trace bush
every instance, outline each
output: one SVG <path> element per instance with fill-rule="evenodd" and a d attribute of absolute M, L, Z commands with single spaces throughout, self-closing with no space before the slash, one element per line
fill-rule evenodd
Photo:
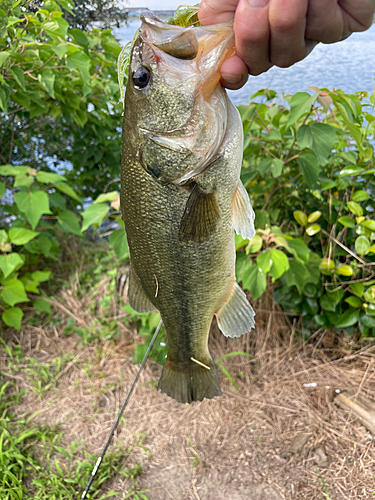
<path fill-rule="evenodd" d="M 266 102 L 239 106 L 245 133 L 243 168 L 241 177 L 248 191 L 256 212 L 256 236 L 249 242 L 237 238 L 237 279 L 258 299 L 265 291 L 268 283 L 272 282 L 275 289 L 274 297 L 285 309 L 303 317 L 305 329 L 326 328 L 347 329 L 354 334 L 358 329 L 363 336 L 375 335 L 375 231 L 374 202 L 375 194 L 374 131 L 374 111 L 375 96 L 361 91 L 351 96 L 341 91 L 314 90 L 314 95 L 301 92 L 275 103 L 276 92 L 264 90 L 252 97 L 263 96 Z"/>

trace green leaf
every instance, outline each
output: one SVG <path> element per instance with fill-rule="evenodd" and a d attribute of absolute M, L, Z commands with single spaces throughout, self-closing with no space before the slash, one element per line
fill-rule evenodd
<path fill-rule="evenodd" d="M 362 226 L 368 229 L 373 232 L 375 232 L 375 221 L 373 220 L 366 220 L 361 223 Z"/>
<path fill-rule="evenodd" d="M 15 167 L 12 165 L 7 164 L 9 165 L 4 165 L 0 166 L 0 175 L 7 176 L 16 176 L 20 174 L 27 174 L 31 167 L 27 166 L 19 166 Z"/>
<path fill-rule="evenodd" d="M 129 251 L 126 234 L 124 228 L 119 228 L 121 229 L 114 230 L 111 234 L 109 238 L 109 245 L 115 250 L 116 254 L 119 259 L 123 259 L 129 255 Z"/>
<path fill-rule="evenodd" d="M 111 202 L 116 200 L 118 195 L 118 192 L 116 191 L 111 191 L 113 192 L 104 193 L 99 195 L 95 201 L 92 203 L 96 204 L 106 202 Z"/>
<path fill-rule="evenodd" d="M 75 191 L 68 185 L 64 183 L 55 183 L 54 185 L 56 188 L 57 189 L 67 195 L 71 198 L 80 203 L 82 202 L 81 198 L 77 195 Z"/>
<path fill-rule="evenodd" d="M 71 211 L 67 210 L 62 212 L 58 216 L 58 227 L 65 232 L 77 235 L 78 236 L 82 236 L 80 226 L 80 222 L 77 216 Z"/>
<path fill-rule="evenodd" d="M 321 216 L 323 214 L 319 211 L 314 211 L 309 215 L 307 220 L 310 224 L 317 221 Z"/>
<path fill-rule="evenodd" d="M 375 317 L 365 314 L 360 316 L 360 322 L 364 327 L 369 328 L 375 328 Z"/>
<path fill-rule="evenodd" d="M 23 315 L 23 313 L 21 309 L 17 307 L 14 307 L 7 310 L 2 314 L 2 318 L 4 322 L 7 326 L 13 327 L 20 331 L 21 328 L 21 323 Z"/>
<path fill-rule="evenodd" d="M 327 294 L 325 294 L 320 297 L 320 304 L 322 309 L 328 311 L 335 312 L 336 310 L 336 306 L 335 302 L 332 301 Z"/>
<path fill-rule="evenodd" d="M 39 283 L 35 280 L 33 280 L 29 274 L 29 273 L 24 274 L 20 279 L 24 285 L 25 289 L 27 292 L 31 292 L 37 294 L 41 293 L 40 292 L 38 288 Z"/>
<path fill-rule="evenodd" d="M 283 162 L 282 160 L 278 158 L 274 158 L 273 160 L 272 158 L 271 169 L 271 173 L 274 178 L 275 178 L 279 177 L 282 173 L 283 167 Z"/>
<path fill-rule="evenodd" d="M 36 271 L 31 274 L 31 277 L 39 283 L 47 281 L 51 278 L 52 274 L 53 273 L 49 270 L 46 270 L 42 271 Z"/>
<path fill-rule="evenodd" d="M 325 165 L 333 147 L 337 140 L 337 129 L 327 124 L 321 123 L 310 123 L 299 128 L 297 132 L 297 141 L 301 148 L 310 148 L 316 155 L 321 165 Z"/>
<path fill-rule="evenodd" d="M 321 230 L 321 226 L 317 224 L 311 224 L 313 225 L 309 225 L 306 229 L 306 233 L 310 236 L 314 236 L 313 235 L 318 233 Z"/>
<path fill-rule="evenodd" d="M 350 327 L 354 325 L 358 322 L 359 316 L 359 311 L 355 309 L 350 308 L 341 315 L 335 325 L 336 328 L 346 328 Z"/>
<path fill-rule="evenodd" d="M 321 170 L 317 157 L 312 153 L 306 153 L 301 155 L 298 161 L 299 166 L 302 173 L 305 181 L 307 185 L 310 189 L 314 189 L 318 187 L 319 183 L 318 181 Z"/>
<path fill-rule="evenodd" d="M 361 206 L 357 203 L 353 201 L 349 201 L 347 204 L 348 209 L 355 215 L 357 216 L 361 216 L 363 215 L 363 211 Z"/>
<path fill-rule="evenodd" d="M 55 21 L 49 21 L 45 22 L 42 26 L 44 30 L 51 38 L 53 40 L 57 42 L 62 40 L 58 40 L 60 39 L 65 39 L 66 32 L 63 31 L 57 20 L 53 20 Z"/>
<path fill-rule="evenodd" d="M 100 225 L 103 221 L 109 211 L 110 206 L 103 204 L 94 204 L 87 208 L 82 214 L 83 222 L 81 231 L 83 232 L 90 226 L 94 224 Z"/>
<path fill-rule="evenodd" d="M 4 90 L 0 87 L 0 107 L 5 113 L 7 112 L 8 104 L 8 99 L 7 95 Z"/>
<path fill-rule="evenodd" d="M 12 243 L 16 245 L 24 245 L 36 237 L 40 233 L 23 228 L 12 228 L 9 232 L 9 238 Z"/>
<path fill-rule="evenodd" d="M 68 52 L 69 48 L 69 47 L 68 43 L 61 43 L 57 45 L 52 45 L 52 49 L 55 53 L 60 59 Z"/>
<path fill-rule="evenodd" d="M 258 269 L 259 269 L 264 272 L 262 273 L 267 273 L 270 271 L 272 264 L 271 252 L 270 250 L 266 250 L 258 255 L 256 260 Z"/>
<path fill-rule="evenodd" d="M 309 258 L 310 252 L 309 248 L 306 245 L 302 240 L 302 239 L 297 238 L 294 238 L 290 239 L 286 239 L 286 249 L 295 256 L 295 258 L 304 262 L 307 262 Z"/>
<path fill-rule="evenodd" d="M 27 297 L 23 283 L 17 279 L 12 279 L 7 281 L 4 287 L 1 291 L 1 296 L 5 303 L 9 304 L 10 306 L 14 306 L 14 304 L 22 302 L 28 302 L 29 300 Z"/>
<path fill-rule="evenodd" d="M 9 53 L 4 51 L 0 51 L 0 68 L 8 58 L 10 55 Z"/>
<path fill-rule="evenodd" d="M 307 217 L 305 213 L 299 210 L 293 212 L 293 215 L 296 221 L 302 226 L 306 226 L 308 221 Z"/>
<path fill-rule="evenodd" d="M 16 176 L 14 184 L 14 187 L 22 187 L 22 186 L 26 187 L 30 187 L 34 182 L 34 177 L 26 174 L 20 174 Z"/>
<path fill-rule="evenodd" d="M 12 254 L 4 255 L 0 255 L 0 268 L 2 271 L 5 279 L 12 274 L 12 272 L 20 268 L 24 264 L 24 260 L 16 253 L 10 253 Z"/>
<path fill-rule="evenodd" d="M 313 104 L 316 100 L 319 94 L 311 95 L 305 92 L 298 92 L 293 95 L 290 101 L 290 107 L 291 107 L 289 115 L 287 124 L 287 128 L 296 123 L 300 117 L 306 113 L 310 112 Z"/>
<path fill-rule="evenodd" d="M 360 190 L 353 193 L 352 200 L 356 202 L 361 202 L 366 200 L 369 199 L 370 196 L 368 192 L 363 190 Z"/>
<path fill-rule="evenodd" d="M 36 179 L 38 182 L 45 183 L 55 184 L 67 180 L 66 177 L 56 173 L 47 172 L 43 171 L 38 171 L 36 175 Z"/>
<path fill-rule="evenodd" d="M 271 250 L 271 254 L 272 266 L 270 272 L 271 277 L 275 280 L 279 279 L 290 267 L 288 257 L 281 251 L 274 248 Z"/>
<path fill-rule="evenodd" d="M 285 275 L 285 279 L 288 286 L 296 286 L 300 294 L 302 293 L 302 290 L 305 284 L 305 281 L 308 276 L 307 270 L 304 265 L 296 260 L 291 260 L 289 263 L 289 268 Z"/>
<path fill-rule="evenodd" d="M 40 254 L 40 253 L 47 257 L 49 257 L 52 244 L 51 240 L 48 237 L 44 236 L 39 236 L 38 238 L 30 242 L 25 246 L 25 251 L 26 249 L 29 253 Z"/>
<path fill-rule="evenodd" d="M 360 297 L 362 297 L 364 290 L 364 283 L 352 283 L 351 285 L 350 283 L 350 288 L 353 292 L 355 294 L 359 296 Z"/>
<path fill-rule="evenodd" d="M 77 51 L 67 57 L 67 66 L 69 70 L 75 69 L 79 70 L 85 83 L 89 82 L 90 75 L 89 72 L 90 64 L 90 60 L 89 56 L 82 51 Z"/>
<path fill-rule="evenodd" d="M 266 274 L 259 270 L 256 265 L 252 265 L 250 264 L 243 270 L 242 277 L 243 288 L 248 289 L 252 294 L 255 300 L 259 298 L 264 292 L 266 288 L 267 282 L 266 278 Z"/>
<path fill-rule="evenodd" d="M 369 240 L 366 236 L 362 235 L 359 235 L 355 241 L 355 248 L 357 253 L 362 256 L 368 253 L 369 247 L 370 249 L 371 244 Z"/>
<path fill-rule="evenodd" d="M 235 247 L 236 251 L 242 248 L 248 244 L 249 240 L 247 239 L 242 238 L 242 236 L 235 234 Z"/>
<path fill-rule="evenodd" d="M 14 66 L 10 71 L 16 82 L 22 89 L 22 90 L 26 90 L 25 87 L 25 83 L 24 76 L 23 72 L 21 68 L 17 66 Z"/>
<path fill-rule="evenodd" d="M 344 296 L 344 292 L 342 288 L 331 290 L 333 289 L 328 288 L 327 291 L 327 293 L 330 299 L 337 304 L 341 301 Z"/>
<path fill-rule="evenodd" d="M 334 261 L 331 259 L 326 258 L 322 258 L 320 263 L 319 265 L 319 269 L 322 274 L 327 275 L 331 275 L 335 267 Z"/>
<path fill-rule="evenodd" d="M 357 309 L 362 307 L 363 303 L 363 301 L 359 299 L 360 298 L 353 296 L 351 296 L 345 299 L 346 304 L 347 303 L 352 307 Z"/>
<path fill-rule="evenodd" d="M 0 198 L 4 196 L 6 191 L 5 184 L 2 182 L 0 182 Z"/>
<path fill-rule="evenodd" d="M 50 303 L 45 300 L 41 299 L 37 299 L 33 301 L 33 307 L 37 310 L 43 312 L 50 313 L 51 306 Z"/>
<path fill-rule="evenodd" d="M 339 218 L 338 221 L 340 223 L 344 226 L 350 228 L 354 228 L 355 226 L 355 221 L 349 217 L 345 216 L 343 216 Z"/>
<path fill-rule="evenodd" d="M 353 274 L 353 270 L 351 266 L 347 265 L 343 265 L 335 269 L 335 273 L 339 275 L 346 276 L 352 276 Z"/>
<path fill-rule="evenodd" d="M 261 249 L 263 245 L 263 240 L 261 236 L 257 234 L 250 240 L 250 241 L 246 248 L 246 253 L 249 254 L 254 254 L 261 250 Z"/>
<path fill-rule="evenodd" d="M 38 75 L 38 79 L 42 86 L 53 99 L 55 98 L 54 89 L 55 75 L 53 71 L 49 70 L 50 71 L 45 71 L 42 73 Z"/>
<path fill-rule="evenodd" d="M 57 2 L 60 6 L 71 14 L 73 15 L 73 13 L 72 8 L 74 7 L 74 3 L 67 0 L 56 0 Z"/>
<path fill-rule="evenodd" d="M 0 244 L 5 243 L 7 243 L 9 240 L 8 234 L 5 230 L 1 229 L 0 230 Z"/>
<path fill-rule="evenodd" d="M 352 165 L 354 166 L 348 166 L 344 168 L 340 171 L 340 176 L 348 176 L 357 175 L 361 173 L 364 170 L 363 167 L 356 166 Z"/>
<path fill-rule="evenodd" d="M 43 214 L 50 214 L 48 195 L 42 191 L 36 191 L 32 192 L 24 192 L 16 193 L 14 196 L 15 201 L 20 211 L 24 213 L 32 228 L 35 229 L 40 219 Z"/>

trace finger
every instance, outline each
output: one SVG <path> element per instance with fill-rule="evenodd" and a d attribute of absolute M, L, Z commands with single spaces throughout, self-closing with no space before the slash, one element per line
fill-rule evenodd
<path fill-rule="evenodd" d="M 211 25 L 226 22 L 233 18 L 236 10 L 237 6 L 239 0 L 226 0 L 225 2 L 218 0 L 202 0 L 199 6 L 198 12 L 198 16 L 199 22 L 203 25 Z"/>
<path fill-rule="evenodd" d="M 236 53 L 246 64 L 250 75 L 258 75 L 266 71 L 272 66 L 269 56 L 269 38 L 270 34 L 268 17 L 269 5 L 269 0 L 240 0 L 235 14 L 234 29 L 236 41 Z"/>
<path fill-rule="evenodd" d="M 341 0 L 339 2 L 340 6 L 344 13 L 344 17 L 346 17 L 349 25 L 348 27 L 350 32 L 357 32 L 366 30 L 372 25 L 374 17 L 375 9 L 375 0 Z"/>
<path fill-rule="evenodd" d="M 339 5 L 337 0 L 310 0 L 307 15 L 305 37 L 308 39 L 324 43 L 333 43 L 342 40 L 351 34 L 345 26 L 343 12 Z M 354 1 L 358 4 L 358 0 Z"/>
<path fill-rule="evenodd" d="M 306 16 L 308 9 L 308 0 L 271 0 L 269 8 L 270 38 L 270 59 L 271 63 L 280 67 L 288 67 L 301 60 L 308 55 L 310 49 L 307 45 L 305 39 Z"/>
<path fill-rule="evenodd" d="M 246 65 L 238 56 L 234 56 L 223 63 L 223 64 L 220 70 L 221 76 L 221 84 L 226 88 L 232 90 L 236 90 L 242 87 L 247 82 L 248 76 L 248 69 Z"/>

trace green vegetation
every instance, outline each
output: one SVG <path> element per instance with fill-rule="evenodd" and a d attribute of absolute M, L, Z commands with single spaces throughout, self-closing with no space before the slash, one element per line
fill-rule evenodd
<path fill-rule="evenodd" d="M 245 137 L 242 179 L 248 191 L 256 213 L 256 235 L 249 243 L 237 237 L 237 277 L 256 299 L 262 296 L 268 286 L 274 284 L 274 299 L 285 309 L 302 317 L 306 333 L 321 328 L 334 328 L 367 337 L 375 334 L 375 216 L 374 112 L 375 96 L 364 92 L 348 95 L 341 92 L 315 89 L 312 95 L 302 92 L 286 97 L 279 104 L 274 101 L 277 96 L 271 91 L 261 91 L 256 95 L 266 98 L 264 103 L 239 106 L 243 122 Z"/>

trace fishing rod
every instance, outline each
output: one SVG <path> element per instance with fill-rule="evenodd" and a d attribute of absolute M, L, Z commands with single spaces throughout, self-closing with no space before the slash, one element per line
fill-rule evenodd
<path fill-rule="evenodd" d="M 110 444 L 112 438 L 117 427 L 119 423 L 124 410 L 128 402 L 137 382 L 141 372 L 144 367 L 150 353 L 158 335 L 162 325 L 162 320 L 160 320 L 159 324 L 152 338 L 141 364 L 128 393 L 126 397 L 125 401 L 120 411 L 117 419 L 111 431 L 107 441 L 103 449 L 101 454 L 97 460 L 92 472 L 90 478 L 86 487 L 81 497 L 81 500 L 85 499 L 89 489 L 96 474 L 107 450 Z"/>

